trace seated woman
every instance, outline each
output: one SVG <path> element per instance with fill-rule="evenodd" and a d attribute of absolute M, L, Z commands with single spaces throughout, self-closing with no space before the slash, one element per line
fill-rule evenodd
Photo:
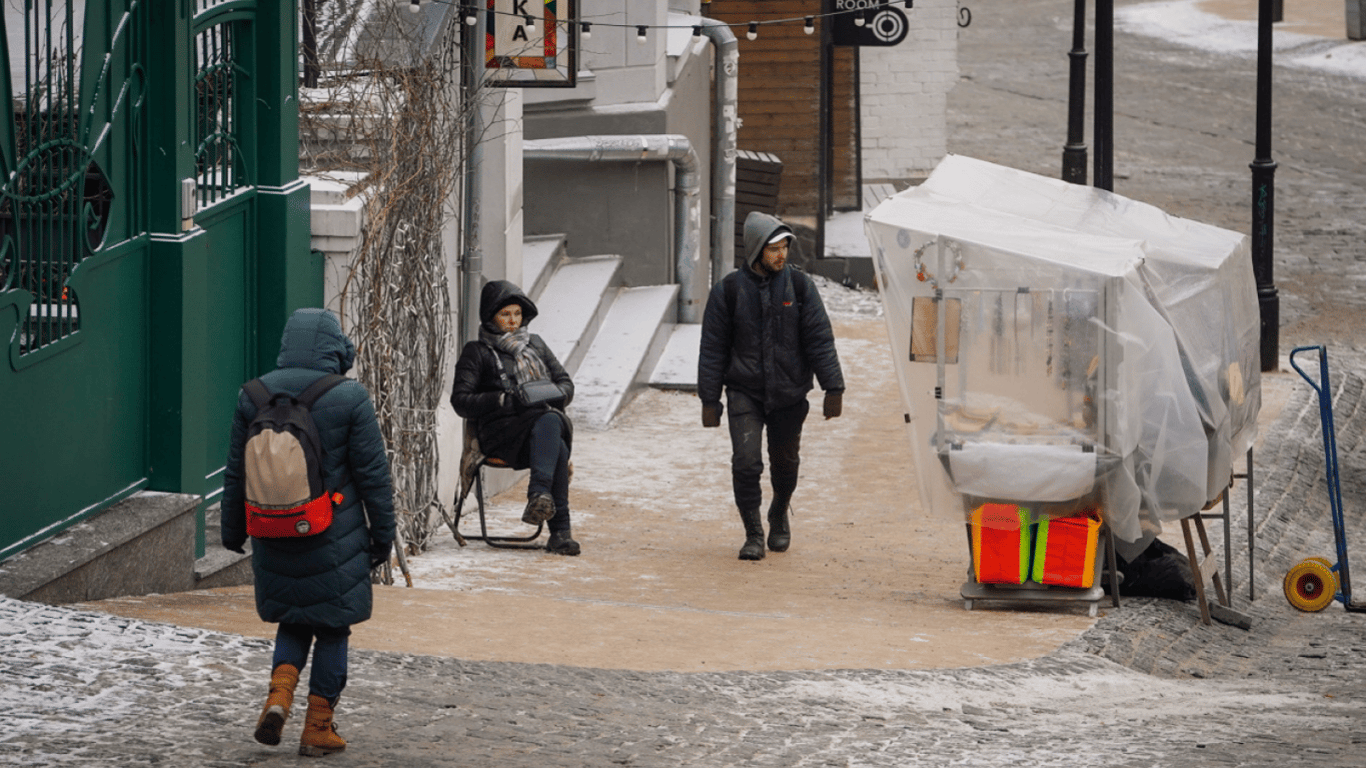
<path fill-rule="evenodd" d="M 528 333 L 526 326 L 539 314 L 535 305 L 514 283 L 500 280 L 487 283 L 481 292 L 479 340 L 466 343 L 456 365 L 451 403 L 457 415 L 472 422 L 482 453 L 517 469 L 530 468 L 528 502 L 521 520 L 533 525 L 548 521 L 549 538 L 545 548 L 552 553 L 571 556 L 580 554 L 580 545 L 572 538 L 568 495 L 570 447 L 572 440 L 572 424 L 563 409 L 573 400 L 574 383 L 540 336 Z M 563 397 L 525 406 L 517 395 L 518 385 L 537 380 L 551 380 Z"/>

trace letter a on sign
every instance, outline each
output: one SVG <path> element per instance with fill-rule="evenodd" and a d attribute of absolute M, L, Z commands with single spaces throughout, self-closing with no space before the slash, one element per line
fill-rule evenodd
<path fill-rule="evenodd" d="M 488 85 L 511 87 L 574 87 L 576 83 L 578 38 L 577 0 L 485 0 L 487 11 L 485 15 L 485 80 Z"/>

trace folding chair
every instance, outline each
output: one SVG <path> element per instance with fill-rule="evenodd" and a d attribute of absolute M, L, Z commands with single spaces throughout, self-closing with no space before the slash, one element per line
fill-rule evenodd
<path fill-rule="evenodd" d="M 486 501 L 484 490 L 483 471 L 485 467 L 502 468 L 511 468 L 507 463 L 499 459 L 483 455 L 472 427 L 467 422 L 461 461 L 461 487 L 454 507 L 454 519 L 447 521 L 458 543 L 464 547 L 466 539 L 481 540 L 493 548 L 534 549 L 544 548 L 542 544 L 536 542 L 544 529 L 544 523 L 538 523 L 534 532 L 528 535 L 493 535 L 488 532 Z M 481 534 L 461 534 L 459 527 L 464 502 L 472 488 L 477 502 Z"/>

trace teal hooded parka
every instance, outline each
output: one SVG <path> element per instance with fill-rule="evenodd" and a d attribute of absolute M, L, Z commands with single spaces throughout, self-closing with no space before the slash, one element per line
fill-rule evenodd
<path fill-rule="evenodd" d="M 387 552 L 395 539 L 395 520 L 390 473 L 383 439 L 370 396 L 359 382 L 348 379 L 321 396 L 311 411 L 322 442 L 322 476 L 343 478 L 338 489 L 344 499 L 335 507 L 332 525 L 318 535 L 294 538 L 253 539 L 252 558 L 257 610 L 261 620 L 341 628 L 367 620 L 372 612 L 371 554 Z M 271 392 L 301 393 L 309 384 L 326 374 L 345 374 L 354 362 L 355 348 L 332 313 L 321 309 L 299 309 L 289 318 L 283 333 L 276 369 L 260 377 Z M 247 428 L 258 410 L 244 391 L 240 396 L 232 425 L 222 504 L 222 544 L 236 550 L 246 541 L 243 465 Z"/>

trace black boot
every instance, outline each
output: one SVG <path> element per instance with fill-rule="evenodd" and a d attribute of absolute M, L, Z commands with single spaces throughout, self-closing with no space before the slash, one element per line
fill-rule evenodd
<path fill-rule="evenodd" d="M 552 531 L 545 546 L 547 552 L 567 556 L 578 556 L 581 550 L 579 543 L 572 538 L 570 529 L 561 529 L 563 530 Z"/>
<path fill-rule="evenodd" d="M 780 501 L 775 499 L 768 511 L 768 519 L 770 530 L 768 538 L 768 549 L 775 552 L 786 552 L 790 545 L 790 535 L 788 515 L 790 508 L 789 502 L 785 499 Z"/>
<path fill-rule="evenodd" d="M 739 560 L 762 560 L 765 556 L 763 527 L 758 509 L 740 511 L 746 535 L 746 540 L 739 552 Z"/>

